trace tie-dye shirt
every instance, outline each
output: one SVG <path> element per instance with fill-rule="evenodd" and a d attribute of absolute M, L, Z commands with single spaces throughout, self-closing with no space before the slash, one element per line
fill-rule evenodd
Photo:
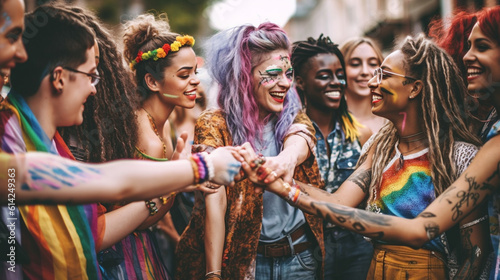
<path fill-rule="evenodd" d="M 396 148 L 396 154 L 384 170 L 380 186 L 376 190 L 376 195 L 374 200 L 368 208 L 384 214 L 407 218 L 411 219 L 419 215 L 436 197 L 433 183 L 430 175 L 431 173 L 427 149 L 402 157 L 405 158 L 401 167 L 400 153 Z M 444 252 L 444 246 L 438 237 L 425 245 L 424 248 Z"/>
<path fill-rule="evenodd" d="M 104 219 L 97 219 L 97 207 L 95 203 L 86 205 L 19 205 L 18 209 L 22 219 L 17 221 L 20 225 L 21 231 L 21 244 L 31 263 L 23 265 L 24 279 L 100 279 L 101 275 L 98 269 L 96 253 L 96 248 L 103 239 Z M 68 158 L 72 158 L 71 153 L 57 132 L 53 140 L 49 139 L 22 97 L 10 93 L 9 98 L 0 105 L 0 142 L 2 151 L 10 153 L 23 153 L 29 151 L 39 151 L 50 152 Z M 65 177 L 66 182 L 71 185 L 71 174 L 60 173 L 61 177 Z"/>

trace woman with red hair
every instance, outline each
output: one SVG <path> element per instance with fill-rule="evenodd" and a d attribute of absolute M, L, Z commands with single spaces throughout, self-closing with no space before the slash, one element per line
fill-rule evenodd
<path fill-rule="evenodd" d="M 433 38 L 437 45 L 444 49 L 453 59 L 461 71 L 463 79 L 467 80 L 467 70 L 465 65 L 463 59 L 469 48 L 468 39 L 474 26 L 478 20 L 478 16 L 483 12 L 475 13 L 471 13 L 464 11 L 459 11 L 449 20 L 447 28 L 445 22 L 441 19 L 433 21 L 430 26 L 429 31 L 429 36 Z M 466 96 L 466 104 L 469 105 L 465 109 L 471 118 L 469 127 L 472 133 L 479 136 L 485 143 L 487 134 L 491 127 L 499 118 L 497 112 L 494 107 L 485 95 L 479 95 L 470 91 L 470 95 Z"/>

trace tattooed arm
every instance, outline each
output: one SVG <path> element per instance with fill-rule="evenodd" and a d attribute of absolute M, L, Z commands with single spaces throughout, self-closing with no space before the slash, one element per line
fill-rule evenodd
<path fill-rule="evenodd" d="M 310 195 L 309 188 L 303 188 L 308 193 L 300 192 L 297 203 L 293 205 L 309 213 L 320 216 L 331 222 L 366 236 L 383 240 L 398 244 L 402 244 L 418 248 L 456 224 L 475 209 L 489 195 L 493 192 L 498 192 L 500 181 L 500 150 L 496 147 L 500 146 L 500 136 L 496 136 L 486 143 L 480 150 L 466 171 L 442 194 L 416 218 L 408 219 L 378 214 L 343 206 L 332 204 L 329 196 Z M 278 180 L 266 186 L 266 190 L 272 191 L 284 198 L 288 198 L 290 194 L 290 188 L 284 185 L 282 181 Z M 245 172 L 250 174 L 254 172 L 246 162 L 242 164 Z"/>
<path fill-rule="evenodd" d="M 194 182 L 193 170 L 189 160 L 181 160 L 169 162 L 154 162 L 138 160 L 120 160 L 102 164 L 85 164 L 45 153 L 30 152 L 23 155 L 11 155 L 0 152 L 0 204 L 8 204 L 8 198 L 15 198 L 15 202 L 25 204 L 32 203 L 36 204 L 69 203 L 79 204 L 97 202 L 111 202 L 143 200 L 176 191 L 180 191 Z M 231 156 L 230 148 L 220 148 L 208 155 L 213 162 L 215 176 L 213 182 L 229 185 L 238 172 L 240 163 Z"/>
<path fill-rule="evenodd" d="M 351 176 L 347 178 L 335 193 L 329 193 L 319 188 L 298 182 L 303 193 L 316 199 L 326 202 L 355 207 L 359 205 L 367 196 L 369 187 L 371 180 L 371 156 L 374 149 L 370 149 L 369 151 L 362 155 L 358 162 L 358 166 Z M 242 161 L 252 162 L 256 156 L 250 145 L 244 144 L 239 152 L 242 157 Z M 251 175 L 249 179 L 258 184 L 263 183 L 269 184 L 267 181 L 259 180 L 259 176 L 250 172 L 246 172 Z M 272 177 L 272 175 L 268 175 L 267 178 Z M 260 177 L 261 180 L 264 177 Z"/>

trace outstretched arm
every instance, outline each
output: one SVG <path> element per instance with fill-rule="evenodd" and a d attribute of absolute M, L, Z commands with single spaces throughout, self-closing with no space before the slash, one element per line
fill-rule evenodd
<path fill-rule="evenodd" d="M 17 203 L 47 204 L 58 203 L 62 204 L 69 203 L 81 204 L 96 202 L 113 202 L 143 200 L 180 190 L 194 183 L 194 172 L 190 160 L 181 160 L 170 162 L 155 162 L 136 160 L 121 160 L 100 164 L 91 164 L 81 163 L 45 153 L 30 152 L 23 155 L 9 155 L 4 153 L 0 153 L 0 184 L 7 187 L 0 188 L 0 204 L 9 204 L 9 198 Z M 231 156 L 230 147 L 217 149 L 207 156 L 213 163 L 215 177 L 211 181 L 222 184 L 229 185 L 239 170 L 240 163 Z"/>
<path fill-rule="evenodd" d="M 287 182 L 291 183 L 295 168 L 295 167 L 312 158 L 311 162 L 315 159 L 311 157 L 314 153 L 316 143 L 315 132 L 314 128 L 310 119 L 304 112 L 300 111 L 295 118 L 293 123 L 288 130 L 285 137 L 282 151 L 276 157 L 267 157 L 267 162 L 263 165 L 271 169 L 276 173 L 269 176 L 265 181 L 267 183 L 281 177 Z"/>
<path fill-rule="evenodd" d="M 413 219 L 407 219 L 373 213 L 367 211 L 330 203 L 323 197 L 313 197 L 299 189 L 296 202 L 291 204 L 307 212 L 321 217 L 333 223 L 369 237 L 418 248 L 430 240 L 452 227 L 470 213 L 493 192 L 497 192 L 500 182 L 500 152 L 497 148 L 500 144 L 500 136 L 496 136 L 486 143 L 481 149 L 465 172 L 442 194 L 417 217 Z M 296 196 L 291 194 L 294 189 L 288 186 L 281 180 L 277 180 L 268 185 L 266 189 L 275 193 L 286 199 Z M 251 174 L 256 172 L 247 163 L 243 163 L 243 167 L 246 173 Z"/>

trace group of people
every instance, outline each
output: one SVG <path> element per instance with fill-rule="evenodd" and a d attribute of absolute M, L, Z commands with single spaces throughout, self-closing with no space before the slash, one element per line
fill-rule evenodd
<path fill-rule="evenodd" d="M 323 35 L 292 43 L 282 29 L 274 24 L 244 25 L 219 32 L 206 42 L 206 68 L 217 86 L 217 108 L 203 111 L 189 133 L 175 133 L 168 120 L 176 108 L 193 109 L 199 96 L 198 60 L 193 49 L 195 38 L 172 32 L 164 15 L 143 14 L 124 24 L 123 56 L 113 38 L 92 12 L 78 7 L 46 4 L 25 15 L 22 0 L 1 0 L 0 70 L 10 72 L 10 93 L 0 105 L 1 183 L 1 234 L 3 269 L 0 275 L 7 279 L 397 279 L 497 279 L 500 272 L 498 261 L 498 197 L 500 155 L 494 145 L 500 141 L 497 111 L 500 107 L 500 7 L 486 8 L 476 13 L 458 13 L 446 30 L 431 29 L 437 38 L 409 37 L 384 59 L 376 44 L 367 38 L 352 39 L 339 46 Z M 164 220 L 179 192 L 198 191 L 190 219 L 176 246 L 175 271 L 166 269 L 152 225 Z M 25 26 L 37 28 L 23 33 Z"/>

